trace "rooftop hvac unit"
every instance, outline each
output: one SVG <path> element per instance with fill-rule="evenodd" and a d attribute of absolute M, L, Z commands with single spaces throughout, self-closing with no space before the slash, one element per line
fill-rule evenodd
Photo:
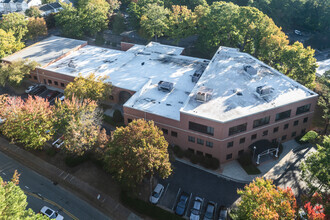
<path fill-rule="evenodd" d="M 274 88 L 273 88 L 270 86 L 259 86 L 256 88 L 256 92 L 261 96 L 269 95 L 269 94 L 273 93 Z"/>
<path fill-rule="evenodd" d="M 205 102 L 210 100 L 211 99 L 213 90 L 209 88 L 205 87 L 200 87 L 196 94 L 196 100 L 201 102 Z"/>
<path fill-rule="evenodd" d="M 158 90 L 162 90 L 167 92 L 171 92 L 173 89 L 173 83 L 164 81 L 159 81 L 158 86 Z"/>
<path fill-rule="evenodd" d="M 250 76 L 255 77 L 253 76 L 257 76 L 258 70 L 253 67 L 249 65 L 245 65 L 244 68 L 245 72 L 247 72 Z"/>
<path fill-rule="evenodd" d="M 199 79 L 203 73 L 206 67 L 205 65 L 200 65 L 199 67 L 194 73 L 192 77 L 192 82 L 195 82 L 196 83 Z"/>

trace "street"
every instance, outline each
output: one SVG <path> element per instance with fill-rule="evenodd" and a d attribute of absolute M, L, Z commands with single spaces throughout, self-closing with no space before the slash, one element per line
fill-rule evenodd
<path fill-rule="evenodd" d="M 11 179 L 14 172 L 16 169 L 20 174 L 19 185 L 26 195 L 27 195 L 28 207 L 38 213 L 43 206 L 47 206 L 63 215 L 65 219 L 111 219 L 95 208 L 65 189 L 58 185 L 54 185 L 51 181 L 24 166 L 0 152 L 0 175 L 5 181 L 9 181 Z"/>

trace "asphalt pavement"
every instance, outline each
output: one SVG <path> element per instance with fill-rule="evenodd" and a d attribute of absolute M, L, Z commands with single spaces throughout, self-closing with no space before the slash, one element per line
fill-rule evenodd
<path fill-rule="evenodd" d="M 65 219 L 80 219 L 84 220 L 97 219 L 101 220 L 110 218 L 95 208 L 60 186 L 52 182 L 46 178 L 40 175 L 0 152 L 0 175 L 5 181 L 9 181 L 11 179 L 14 172 L 16 169 L 20 175 L 20 180 L 19 185 L 26 195 L 27 195 L 28 207 L 38 213 L 43 206 L 48 206 L 63 215 Z"/>

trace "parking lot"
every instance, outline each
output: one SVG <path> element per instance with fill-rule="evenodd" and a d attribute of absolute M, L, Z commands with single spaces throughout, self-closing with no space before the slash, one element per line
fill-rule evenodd
<path fill-rule="evenodd" d="M 193 205 L 196 196 L 203 199 L 201 216 L 204 216 L 206 207 L 208 202 L 214 202 L 216 209 L 214 219 L 219 219 L 219 209 L 221 206 L 230 207 L 238 198 L 237 189 L 242 189 L 245 184 L 235 182 L 227 180 L 191 166 L 175 161 L 173 164 L 175 169 L 172 175 L 167 179 L 158 181 L 164 185 L 165 189 L 163 194 L 159 201 L 158 205 L 163 208 L 167 209 L 174 212 L 180 196 L 183 192 L 189 196 L 186 209 L 185 209 L 183 217 L 189 219 Z"/>

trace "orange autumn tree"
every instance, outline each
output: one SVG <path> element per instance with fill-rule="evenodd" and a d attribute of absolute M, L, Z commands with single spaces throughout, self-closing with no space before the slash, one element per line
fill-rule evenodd
<path fill-rule="evenodd" d="M 292 191 L 291 188 L 283 189 L 274 185 L 272 180 L 260 178 L 256 178 L 253 182 L 245 186 L 243 190 L 238 190 L 238 194 L 241 195 L 241 200 L 238 205 L 237 212 L 237 219 L 264 220 L 270 220 L 268 219 L 277 220 L 279 219 L 284 220 L 290 220 L 295 219 L 296 213 L 296 200 Z"/>

